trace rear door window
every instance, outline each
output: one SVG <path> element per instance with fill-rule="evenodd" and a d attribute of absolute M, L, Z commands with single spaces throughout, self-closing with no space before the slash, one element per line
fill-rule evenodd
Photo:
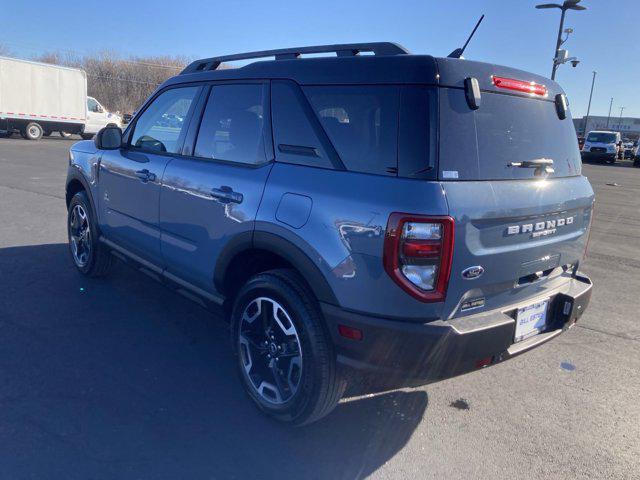
<path fill-rule="evenodd" d="M 309 86 L 302 88 L 319 120 L 346 168 L 351 171 L 388 175 L 397 175 L 399 86 L 367 86 L 359 85 L 357 86 Z"/>
<path fill-rule="evenodd" d="M 257 164 L 266 161 L 264 142 L 266 87 L 261 84 L 232 84 L 213 86 L 204 112 L 196 143 L 194 156 L 250 164 Z"/>

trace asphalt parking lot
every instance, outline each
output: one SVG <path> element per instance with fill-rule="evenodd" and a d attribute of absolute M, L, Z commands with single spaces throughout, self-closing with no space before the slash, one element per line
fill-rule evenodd
<path fill-rule="evenodd" d="M 70 141 L 54 137 L 37 142 L 0 138 L 0 479 L 63 479 L 362 478 L 499 478 L 616 479 L 640 477 L 640 328 L 637 297 L 640 292 L 640 171 L 626 161 L 616 165 L 584 165 L 597 194 L 596 213 L 585 270 L 595 283 L 591 306 L 578 325 L 556 340 L 511 361 L 472 374 L 424 387 L 346 400 L 325 420 L 301 430 L 277 425 L 259 414 L 247 399 L 236 376 L 225 323 L 217 316 L 121 264 L 107 280 L 86 280 L 76 273 L 68 257 L 65 225 L 64 182 Z"/>

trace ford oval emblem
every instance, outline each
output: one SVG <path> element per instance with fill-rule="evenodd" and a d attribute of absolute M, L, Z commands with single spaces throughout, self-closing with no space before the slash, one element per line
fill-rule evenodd
<path fill-rule="evenodd" d="M 475 279 L 481 276 L 484 272 L 484 268 L 481 266 L 471 266 L 473 267 L 469 267 L 462 271 L 462 277 L 465 279 L 470 280 Z"/>

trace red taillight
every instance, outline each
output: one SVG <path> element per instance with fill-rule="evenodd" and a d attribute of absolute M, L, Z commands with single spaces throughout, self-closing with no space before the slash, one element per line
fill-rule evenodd
<path fill-rule="evenodd" d="M 395 282 L 408 293 L 418 300 L 425 302 L 439 302 L 445 299 L 451 269 L 454 241 L 454 220 L 447 216 L 432 217 L 399 213 L 394 213 L 389 216 L 384 244 L 384 266 L 386 271 Z"/>
<path fill-rule="evenodd" d="M 515 79 L 493 76 L 492 79 L 494 85 L 498 88 L 506 89 L 541 96 L 547 96 L 547 89 L 545 85 Z"/>

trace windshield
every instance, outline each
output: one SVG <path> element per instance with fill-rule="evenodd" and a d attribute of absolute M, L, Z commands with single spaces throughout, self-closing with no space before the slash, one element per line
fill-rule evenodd
<path fill-rule="evenodd" d="M 598 143 L 615 143 L 616 137 L 615 133 L 597 132 L 590 132 L 587 138 L 587 142 Z"/>

